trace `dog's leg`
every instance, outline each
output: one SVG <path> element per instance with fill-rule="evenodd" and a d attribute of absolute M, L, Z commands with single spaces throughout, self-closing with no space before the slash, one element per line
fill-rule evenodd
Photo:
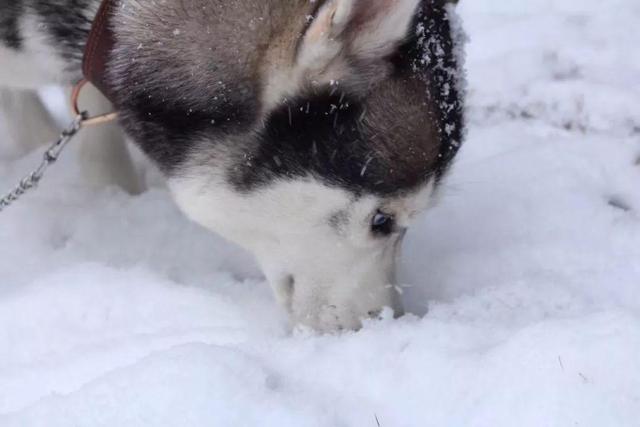
<path fill-rule="evenodd" d="M 129 152 L 127 147 L 124 133 L 116 123 L 108 123 L 96 126 L 88 126 L 79 133 L 80 155 L 81 168 L 90 185 L 99 188 L 115 184 L 131 194 L 140 194 L 144 189 L 141 179 L 136 172 Z M 111 111 L 111 104 L 93 87 L 88 85 L 83 89 L 80 101 L 81 108 L 87 110 L 91 114 L 98 114 Z"/>
<path fill-rule="evenodd" d="M 10 89 L 0 89 L 0 114 L 2 118 L 3 128 L 7 135 L 3 135 L 2 152 L 11 157 L 18 157 L 51 141 L 58 135 L 59 131 L 53 119 L 35 91 Z"/>

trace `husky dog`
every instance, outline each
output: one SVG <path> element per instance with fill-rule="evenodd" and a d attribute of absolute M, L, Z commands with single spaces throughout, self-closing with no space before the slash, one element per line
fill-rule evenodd
<path fill-rule="evenodd" d="M 112 22 L 116 42 L 107 59 L 107 78 L 122 129 L 165 174 L 171 193 L 182 210 L 193 220 L 253 252 L 278 298 L 295 322 L 323 331 L 359 327 L 362 319 L 377 315 L 387 306 L 400 316 L 402 310 L 394 281 L 394 267 L 401 242 L 413 218 L 431 205 L 462 140 L 464 127 L 458 54 L 459 40 L 454 36 L 451 5 L 445 0 L 121 0 Z M 14 89 L 8 97 L 30 113 L 25 122 L 41 116 L 45 131 L 35 132 L 39 139 L 52 125 L 30 90 L 49 83 L 68 85 L 80 80 L 83 48 L 101 0 L 0 0 L 0 86 Z M 94 173 L 133 192 L 139 191 L 119 129 L 106 127 L 97 130 L 88 156 Z"/>

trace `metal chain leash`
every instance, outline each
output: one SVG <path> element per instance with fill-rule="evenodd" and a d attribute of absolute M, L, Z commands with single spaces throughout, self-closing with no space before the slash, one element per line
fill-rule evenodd
<path fill-rule="evenodd" d="M 69 127 L 62 131 L 60 136 L 49 148 L 45 153 L 42 161 L 38 167 L 31 173 L 19 182 L 19 184 L 8 194 L 0 199 L 0 213 L 14 203 L 22 196 L 30 190 L 35 189 L 45 174 L 50 165 L 56 162 L 64 149 L 77 133 L 82 129 L 83 125 L 87 119 L 87 113 L 83 112 L 78 114 Z"/>

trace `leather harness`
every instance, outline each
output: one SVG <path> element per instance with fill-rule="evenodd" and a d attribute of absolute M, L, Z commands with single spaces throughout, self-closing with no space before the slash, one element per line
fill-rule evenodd
<path fill-rule="evenodd" d="M 115 44 L 115 38 L 111 24 L 111 20 L 113 13 L 119 2 L 118 0 L 103 0 L 93 22 L 85 48 L 82 66 L 83 80 L 76 85 L 72 93 L 72 107 L 76 116 L 83 115 L 78 105 L 80 92 L 86 83 L 90 82 L 111 102 L 114 98 L 112 89 L 107 82 L 106 71 L 108 57 Z M 83 124 L 87 125 L 104 123 L 116 119 L 117 113 L 111 113 L 84 119 Z"/>
<path fill-rule="evenodd" d="M 115 39 L 111 23 L 111 19 L 116 6 L 117 0 L 103 0 L 95 18 L 86 44 L 83 61 L 82 70 L 85 79 L 95 85 L 107 98 L 111 99 L 111 90 L 106 81 L 106 68 L 108 56 L 113 48 L 115 43 Z"/>

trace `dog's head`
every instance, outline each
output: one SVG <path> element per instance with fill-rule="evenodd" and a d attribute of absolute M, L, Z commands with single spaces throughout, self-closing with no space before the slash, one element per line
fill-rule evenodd
<path fill-rule="evenodd" d="M 191 10 L 184 0 L 170 14 L 182 15 L 186 23 L 173 27 L 169 40 L 145 53 L 145 47 L 162 36 L 156 28 L 136 27 L 143 18 L 122 18 L 119 45 L 121 59 L 111 77 L 121 96 L 117 101 L 127 130 L 170 176 L 170 186 L 179 205 L 191 218 L 254 252 L 282 304 L 288 308 L 295 321 L 322 330 L 358 327 L 362 318 L 376 316 L 386 306 L 401 314 L 394 272 L 398 250 L 411 221 L 431 204 L 436 190 L 461 141 L 463 124 L 454 41 L 444 0 L 339 0 L 283 2 L 207 2 L 227 6 L 215 13 L 194 0 Z M 154 27 L 161 23 L 168 7 L 154 13 Z"/>

